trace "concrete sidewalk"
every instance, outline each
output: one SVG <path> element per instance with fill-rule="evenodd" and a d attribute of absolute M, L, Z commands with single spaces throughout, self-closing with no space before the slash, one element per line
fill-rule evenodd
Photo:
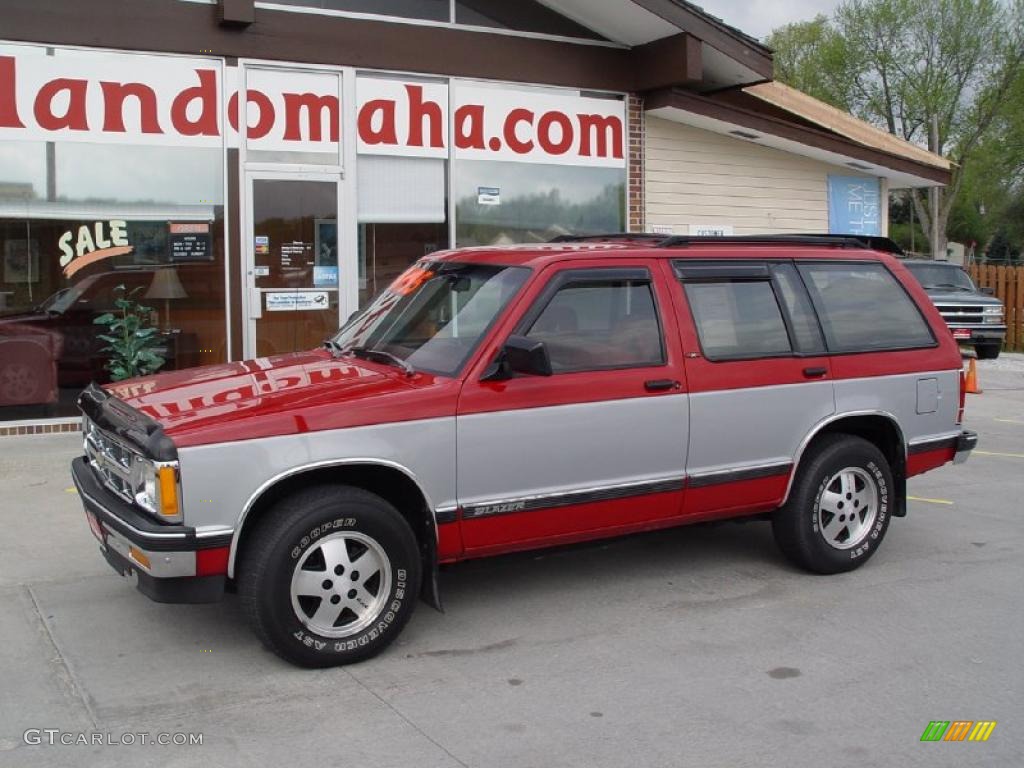
<path fill-rule="evenodd" d="M 193 766 L 243 765 L 518 768 L 656 766 L 1024 766 L 1024 670 L 1019 659 L 1024 626 L 1024 355 L 978 364 L 984 394 L 968 398 L 967 426 L 981 432 L 979 451 L 965 466 L 944 468 L 911 481 L 910 515 L 894 521 L 879 554 L 859 572 L 827 578 L 800 574 L 781 560 L 765 523 L 685 528 L 552 552 L 517 555 L 455 566 L 441 576 L 447 611 L 443 616 L 422 605 L 399 641 L 376 660 L 345 669 L 304 672 L 264 651 L 244 624 L 234 598 L 213 606 L 155 605 L 117 577 L 101 558 L 69 479 L 68 462 L 79 453 L 79 436 L 0 438 L 0 766 Z M 202 732 L 202 746 L 54 746 L 24 744 L 24 730 L 49 728 L 78 733 Z M 997 720 L 988 743 L 920 743 L 930 720 Z"/>

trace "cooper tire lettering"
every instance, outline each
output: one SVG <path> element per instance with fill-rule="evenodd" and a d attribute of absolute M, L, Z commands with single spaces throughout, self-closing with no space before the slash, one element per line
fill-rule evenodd
<path fill-rule="evenodd" d="M 240 558 L 239 593 L 246 615 L 263 644 L 282 657 L 302 666 L 323 667 L 359 661 L 377 654 L 394 639 L 414 611 L 415 601 L 405 597 L 419 593 L 420 560 L 419 547 L 408 523 L 389 503 L 372 493 L 352 487 L 327 485 L 307 488 L 278 502 L 253 534 Z M 298 568 L 311 568 L 305 561 L 323 547 L 335 547 L 329 540 L 351 542 L 345 546 L 354 547 L 362 541 L 373 542 L 387 566 L 388 580 L 374 574 L 367 576 L 365 584 L 352 582 L 361 592 L 351 603 L 355 611 L 381 611 L 361 627 L 359 614 L 339 614 L 334 625 L 306 624 L 317 611 L 302 608 L 310 598 L 297 598 L 305 619 L 295 613 L 292 592 L 293 575 Z M 339 580 L 339 588 L 318 599 L 346 599 L 349 582 L 342 582 L 343 574 L 325 573 L 324 581 Z M 357 627 L 350 636 L 332 637 L 321 634 L 310 627 L 333 626 L 329 634 L 346 633 L 348 624 Z M 353 562 L 362 553 L 350 549 Z M 323 560 L 312 570 L 323 569 Z M 373 591 L 386 587 L 388 594 Z M 351 513 L 337 515 L 339 508 Z"/>

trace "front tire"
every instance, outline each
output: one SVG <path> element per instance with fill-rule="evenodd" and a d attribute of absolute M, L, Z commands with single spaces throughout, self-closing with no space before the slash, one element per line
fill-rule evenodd
<path fill-rule="evenodd" d="M 891 470 L 885 457 L 875 445 L 857 436 L 837 434 L 822 437 L 813 444 L 807 456 L 798 468 L 789 501 L 774 514 L 772 522 L 775 539 L 783 553 L 795 564 L 812 572 L 830 574 L 853 570 L 868 560 L 879 547 L 887 530 L 891 516 L 892 494 L 895 488 Z"/>
<path fill-rule="evenodd" d="M 990 360 L 998 358 L 1001 350 L 1001 343 L 995 343 L 993 344 L 976 344 L 975 349 L 978 359 L 983 360 Z"/>
<path fill-rule="evenodd" d="M 265 646 L 286 660 L 304 667 L 326 667 L 363 661 L 380 652 L 397 637 L 415 608 L 421 574 L 419 547 L 408 524 L 393 506 L 375 494 L 354 487 L 325 485 L 308 488 L 277 503 L 261 521 L 245 551 L 240 565 L 239 596 L 249 621 Z"/>

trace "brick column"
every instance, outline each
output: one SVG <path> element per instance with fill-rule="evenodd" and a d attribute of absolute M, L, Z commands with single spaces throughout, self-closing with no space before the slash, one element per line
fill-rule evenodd
<path fill-rule="evenodd" d="M 643 232 L 645 227 L 644 176 L 644 136 L 645 126 L 644 121 L 643 96 L 631 94 L 627 98 L 628 150 L 628 216 L 627 229 L 631 232 Z"/>

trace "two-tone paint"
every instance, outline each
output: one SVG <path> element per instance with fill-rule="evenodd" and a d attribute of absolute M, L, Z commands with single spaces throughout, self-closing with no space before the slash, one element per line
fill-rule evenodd
<path fill-rule="evenodd" d="M 401 475 L 417 487 L 436 537 L 436 556 L 442 562 L 771 510 L 786 501 L 796 469 L 815 435 L 858 419 L 875 418 L 891 425 L 908 476 L 952 460 L 958 436 L 960 353 L 925 294 L 893 259 L 875 251 L 841 253 L 844 260 L 883 261 L 911 293 L 936 337 L 934 346 L 911 350 L 714 363 L 702 355 L 684 292 L 672 271 L 669 259 L 833 259 L 835 248 L 705 246 L 673 251 L 623 244 L 471 249 L 440 254 L 433 258 L 528 266 L 533 274 L 458 376 L 449 378 L 420 372 L 410 377 L 387 365 L 333 356 L 321 350 L 165 374 L 111 388 L 128 403 L 159 422 L 178 450 L 185 522 L 197 531 L 232 532 L 225 572 L 232 576 L 253 512 L 278 484 L 334 470 L 374 467 Z M 657 303 L 665 353 L 662 365 L 494 380 L 483 376 L 502 346 L 554 277 L 566 269 L 616 269 L 625 265 L 648 269 Z"/>

